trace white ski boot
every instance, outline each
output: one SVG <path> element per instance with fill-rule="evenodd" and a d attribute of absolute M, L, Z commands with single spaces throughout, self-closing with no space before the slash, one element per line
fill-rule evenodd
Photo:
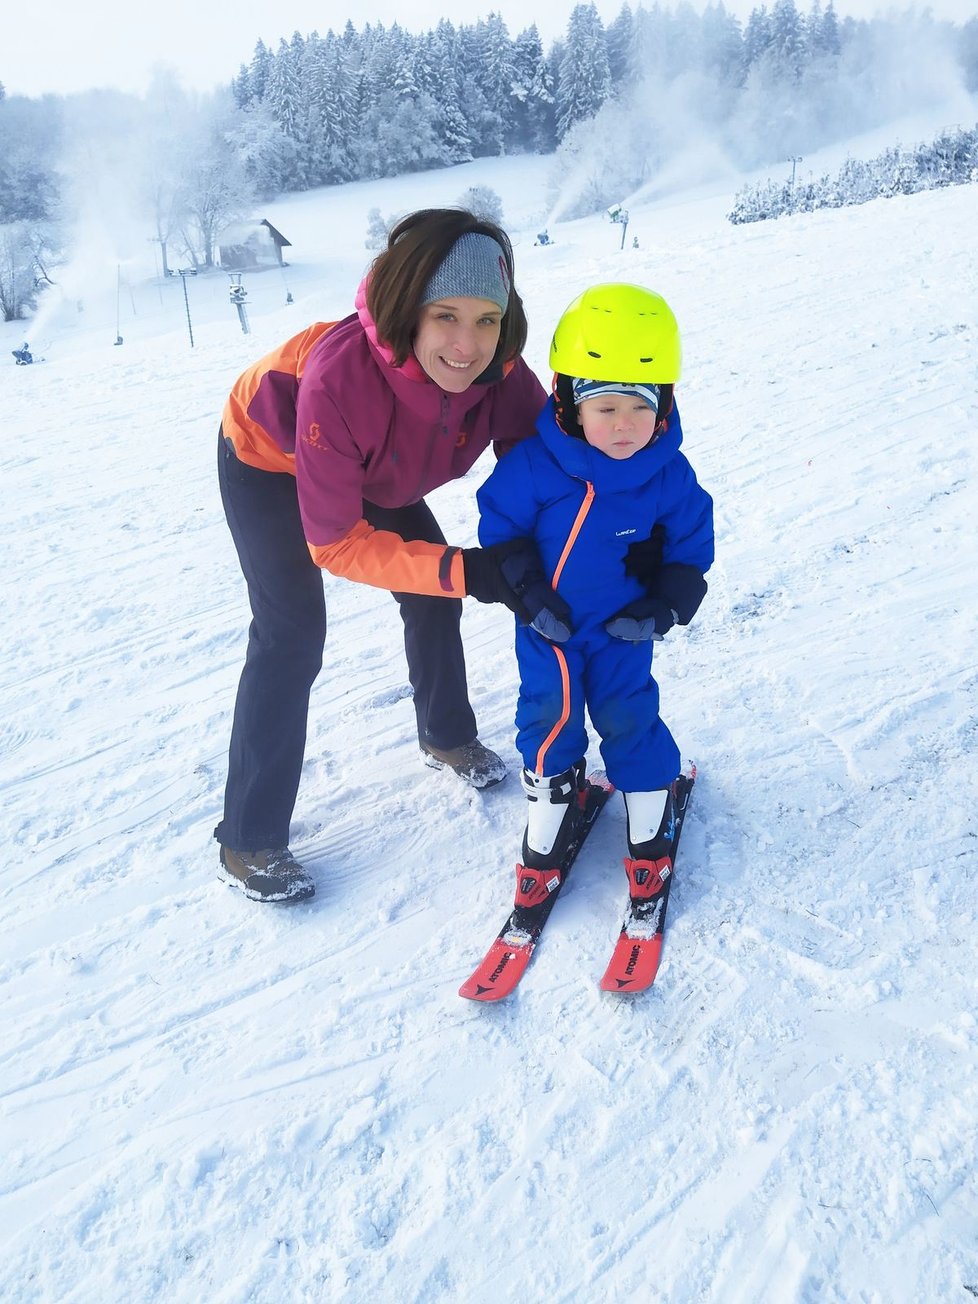
<path fill-rule="evenodd" d="M 523 866 L 528 869 L 547 869 L 561 866 L 569 846 L 578 830 L 581 811 L 580 794 L 585 786 L 585 763 L 583 759 L 557 776 L 537 776 L 524 768 L 521 781 L 528 800 L 528 818 L 522 846 Z"/>

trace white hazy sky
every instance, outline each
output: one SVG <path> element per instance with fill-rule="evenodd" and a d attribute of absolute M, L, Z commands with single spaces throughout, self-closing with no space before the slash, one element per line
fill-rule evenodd
<path fill-rule="evenodd" d="M 359 29 L 367 22 L 400 23 L 413 32 L 427 29 L 445 15 L 457 24 L 471 23 L 493 11 L 502 14 L 512 36 L 535 21 L 545 44 L 564 32 L 573 0 L 489 0 L 483 5 L 467 4 L 461 11 L 444 0 L 413 0 L 408 18 L 402 0 L 284 0 L 270 5 L 266 0 L 210 0 L 169 0 L 165 5 L 145 8 L 128 0 L 46 0 L 43 26 L 25 3 L 5 14 L 0 52 L 0 80 L 11 94 L 65 93 L 96 87 L 111 87 L 139 93 L 146 88 L 154 64 L 175 68 L 187 88 L 205 90 L 230 79 L 251 56 L 259 36 L 272 48 L 295 32 L 342 30 L 349 16 Z M 961 22 L 978 15 L 978 0 L 931 0 L 927 5 L 875 0 L 835 0 L 839 16 L 867 17 L 889 9 L 928 8 L 938 17 Z M 760 0 L 724 0 L 729 11 L 744 19 Z M 608 23 L 620 12 L 622 0 L 596 0 L 600 15 Z M 797 0 L 802 12 L 809 8 L 808 0 Z M 706 1 L 694 0 L 694 7 L 702 9 Z"/>

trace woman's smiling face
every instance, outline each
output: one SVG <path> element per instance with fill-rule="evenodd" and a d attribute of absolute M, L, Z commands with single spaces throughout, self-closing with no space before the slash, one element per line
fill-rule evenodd
<path fill-rule="evenodd" d="M 442 389 L 451 393 L 463 393 L 490 364 L 498 346 L 503 313 L 497 304 L 489 300 L 459 296 L 438 300 L 423 307 L 413 347 L 418 361 L 428 376 Z"/>

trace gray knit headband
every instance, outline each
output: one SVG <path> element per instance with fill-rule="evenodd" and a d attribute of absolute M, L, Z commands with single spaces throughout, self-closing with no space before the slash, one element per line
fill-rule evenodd
<path fill-rule="evenodd" d="M 510 293 L 510 276 L 503 250 L 495 240 L 481 233 L 468 232 L 458 239 L 428 283 L 422 297 L 422 306 L 437 300 L 459 297 L 469 297 L 488 300 L 496 304 L 504 314 L 508 308 Z"/>

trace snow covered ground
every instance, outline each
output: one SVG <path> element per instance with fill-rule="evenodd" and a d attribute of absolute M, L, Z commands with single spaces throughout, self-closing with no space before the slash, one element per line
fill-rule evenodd
<path fill-rule="evenodd" d="M 493 1301 L 939 1302 L 978 1296 L 978 894 L 976 425 L 978 421 L 978 188 L 966 187 L 741 228 L 722 220 L 737 185 L 631 206 L 628 246 L 604 216 L 551 227 L 554 247 L 532 246 L 546 214 L 545 163 L 519 159 L 290 198 L 262 210 L 293 242 L 291 268 L 248 278 L 253 334 L 242 335 L 221 275 L 189 283 L 196 347 L 189 348 L 181 285 L 160 285 L 127 262 L 116 335 L 116 253 L 75 268 L 70 299 L 25 333 L 46 364 L 14 368 L 23 324 L 0 332 L 4 651 L 0 673 L 0 837 L 7 854 L 0 901 L 0 1299 L 14 1302 Z M 655 988 L 635 1001 L 598 992 L 624 901 L 624 813 L 617 799 L 597 827 L 518 994 L 502 1007 L 473 1006 L 455 995 L 507 912 L 523 817 L 512 726 L 516 681 L 509 614 L 468 603 L 463 628 L 482 738 L 508 758 L 515 775 L 483 796 L 419 764 L 394 609 L 385 594 L 326 578 L 332 632 L 314 706 L 292 845 L 319 882 L 315 901 L 289 910 L 255 906 L 217 881 L 211 830 L 219 815 L 230 713 L 244 647 L 246 598 L 220 508 L 213 467 L 218 417 L 229 384 L 249 362 L 311 319 L 345 314 L 365 262 L 365 214 L 450 201 L 475 182 L 501 193 L 532 325 L 528 359 L 543 378 L 555 317 L 588 282 L 631 278 L 665 293 L 685 330 L 682 406 L 688 454 L 717 502 L 718 558 L 701 616 L 656 652 L 665 718 L 700 771 L 672 899 L 665 957 Z M 483 464 L 431 498 L 450 540 L 472 544 Z"/>

